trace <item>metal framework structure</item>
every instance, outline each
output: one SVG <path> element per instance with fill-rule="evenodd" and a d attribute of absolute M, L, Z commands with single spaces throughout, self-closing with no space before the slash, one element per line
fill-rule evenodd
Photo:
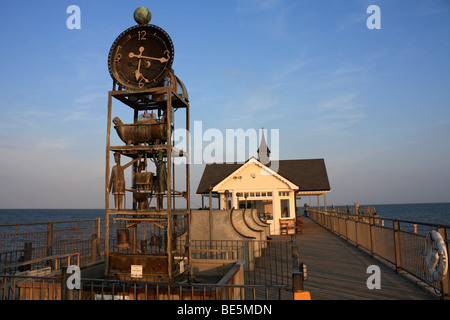
<path fill-rule="evenodd" d="M 189 161 L 186 161 L 186 172 L 185 191 L 175 191 L 175 168 L 173 157 L 189 155 L 189 139 L 186 139 L 186 150 L 180 150 L 174 147 L 172 137 L 177 109 L 184 110 L 186 119 L 185 129 L 189 132 L 189 103 L 186 90 L 182 82 L 169 70 L 165 83 L 160 86 L 142 90 L 130 90 L 113 81 L 113 90 L 109 91 L 108 100 L 105 190 L 105 277 L 110 278 L 127 280 L 139 278 L 143 281 L 172 281 L 181 277 L 189 272 L 190 260 L 190 246 L 177 247 L 177 238 L 182 234 L 189 239 L 190 189 L 190 174 Z M 133 193 L 133 203 L 131 209 L 124 208 L 121 203 L 111 210 L 110 204 L 111 180 L 117 177 L 117 169 L 110 167 L 111 154 L 121 157 L 126 157 L 132 160 L 126 165 L 121 167 L 123 177 L 123 169 L 132 164 L 132 188 L 124 190 Z M 114 98 L 133 111 L 133 124 L 123 124 L 116 118 L 112 119 L 112 102 Z M 111 146 L 111 137 L 112 121 L 117 132 L 125 145 Z M 117 246 L 113 249 L 110 221 L 121 224 L 122 228 L 117 230 Z M 186 207 L 177 210 L 175 198 L 186 199 Z M 141 172 L 147 169 L 147 161 L 154 161 L 156 172 Z M 149 111 L 154 118 L 150 120 L 143 120 Z M 138 274 L 133 274 L 131 269 L 138 265 Z M 157 206 L 150 205 L 154 199 Z M 116 159 L 116 166 L 122 166 Z M 183 228 L 179 228 L 180 222 Z"/>

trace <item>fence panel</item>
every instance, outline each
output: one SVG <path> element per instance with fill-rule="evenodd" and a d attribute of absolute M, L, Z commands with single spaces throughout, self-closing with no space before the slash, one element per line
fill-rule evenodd
<path fill-rule="evenodd" d="M 356 226 L 357 232 L 356 230 L 357 240 L 357 244 L 362 247 L 368 250 L 371 250 L 371 237 L 370 224 L 363 222 L 357 222 Z"/>
<path fill-rule="evenodd" d="M 100 246 L 103 242 L 100 238 L 101 224 L 101 219 L 97 219 L 74 221 L 54 221 L 50 222 L 0 225 L 0 231 L 7 231 L 0 235 L 0 267 L 17 264 L 28 260 L 39 259 L 58 254 L 80 253 L 83 264 L 95 261 L 94 256 L 99 254 Z M 94 242 L 96 245 L 94 251 Z"/>
<path fill-rule="evenodd" d="M 352 243 L 357 243 L 356 228 L 356 223 L 354 220 L 346 219 L 347 238 L 348 240 L 354 242 Z"/>
<path fill-rule="evenodd" d="M 253 284 L 262 284 L 266 285 L 277 284 L 281 284 L 292 285 L 292 268 L 293 264 L 292 257 L 292 245 L 290 241 L 276 240 L 222 240 L 208 241 L 196 240 L 191 242 L 191 255 L 192 259 L 224 259 L 245 260 L 244 270 L 246 283 Z"/>
<path fill-rule="evenodd" d="M 394 264 L 395 264 L 395 249 L 394 244 L 394 234 L 392 230 L 387 228 L 378 226 L 374 226 L 374 238 L 375 236 L 373 252 L 380 257 Z"/>

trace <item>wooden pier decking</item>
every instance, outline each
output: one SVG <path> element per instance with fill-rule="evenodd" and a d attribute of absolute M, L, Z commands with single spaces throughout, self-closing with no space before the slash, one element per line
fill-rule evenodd
<path fill-rule="evenodd" d="M 436 300 L 437 298 L 430 293 L 402 275 L 397 273 L 393 269 L 320 226 L 308 218 L 304 218 L 303 233 L 295 236 L 295 241 L 299 248 L 300 262 L 306 264 L 308 269 L 308 277 L 304 284 L 304 289 L 310 292 L 312 300 Z M 377 265 L 381 271 L 381 289 L 367 289 L 366 282 L 371 273 L 367 273 L 367 268 L 371 265 Z"/>

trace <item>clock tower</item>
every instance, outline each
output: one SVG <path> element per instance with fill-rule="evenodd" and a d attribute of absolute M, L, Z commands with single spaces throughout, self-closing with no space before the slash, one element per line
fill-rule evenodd
<path fill-rule="evenodd" d="M 147 8 L 140 7 L 133 13 L 137 24 L 123 31 L 112 44 L 108 57 L 108 69 L 113 81 L 112 89 L 108 94 L 105 188 L 105 277 L 124 280 L 163 281 L 178 280 L 188 276 L 190 269 L 190 255 L 189 246 L 181 243 L 181 238 L 189 239 L 190 188 L 189 161 L 186 161 L 184 185 L 181 190 L 176 190 L 174 178 L 176 168 L 173 164 L 174 156 L 188 156 L 190 147 L 188 141 L 185 150 L 179 150 L 173 146 L 172 133 L 175 128 L 175 119 L 180 111 L 185 121 L 185 129 L 189 131 L 189 105 L 188 96 L 185 86 L 175 74 L 172 68 L 174 60 L 174 48 L 171 38 L 161 27 L 149 24 L 152 15 Z M 128 112 L 133 122 L 126 123 L 121 119 Z"/>

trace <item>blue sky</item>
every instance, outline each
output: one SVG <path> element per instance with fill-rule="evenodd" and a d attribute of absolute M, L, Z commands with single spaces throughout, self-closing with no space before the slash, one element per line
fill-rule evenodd
<path fill-rule="evenodd" d="M 108 52 L 115 39 L 121 32 L 135 24 L 132 15 L 137 6 L 147 6 L 152 12 L 152 23 L 162 27 L 172 38 L 175 48 L 174 71 L 188 88 L 191 107 L 191 122 L 202 121 L 203 129 L 279 129 L 279 159 L 325 158 L 332 191 L 327 196 L 327 203 L 343 204 L 357 202 L 361 204 L 440 202 L 450 201 L 450 27 L 450 2 L 443 0 L 320 0 L 270 0 L 72 1 L 18 1 L 0 1 L 0 68 L 0 208 L 102 208 L 104 204 L 104 189 L 107 95 L 113 84 L 107 66 Z M 81 29 L 68 29 L 65 24 L 70 15 L 65 11 L 72 4 L 81 8 Z M 368 30 L 366 22 L 371 15 L 365 12 L 370 5 L 378 5 L 381 11 L 381 29 Z M 204 164 L 192 167 L 191 190 L 196 190 Z M 193 208 L 201 201 L 194 197 Z"/>

